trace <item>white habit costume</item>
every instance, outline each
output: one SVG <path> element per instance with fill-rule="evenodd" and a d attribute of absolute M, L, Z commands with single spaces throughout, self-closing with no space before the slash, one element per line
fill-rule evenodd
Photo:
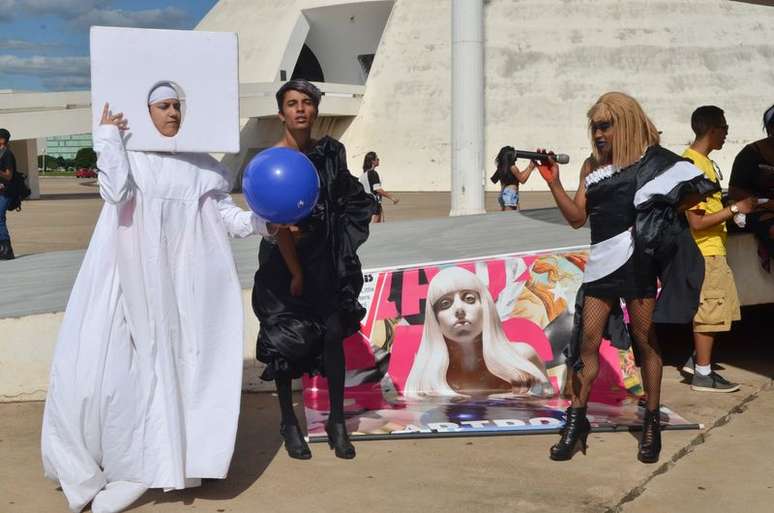
<path fill-rule="evenodd" d="M 208 154 L 179 154 L 126 151 L 117 126 L 101 124 L 94 134 L 104 205 L 68 303 L 53 359 L 42 430 L 42 454 L 46 477 L 59 481 L 73 512 L 79 511 L 110 482 L 127 481 L 154 488 L 179 489 L 197 484 L 199 478 L 225 478 L 234 448 L 240 402 L 243 349 L 243 310 L 241 291 L 227 234 L 241 238 L 256 233 L 267 234 L 265 221 L 235 205 L 230 196 L 231 174 Z"/>

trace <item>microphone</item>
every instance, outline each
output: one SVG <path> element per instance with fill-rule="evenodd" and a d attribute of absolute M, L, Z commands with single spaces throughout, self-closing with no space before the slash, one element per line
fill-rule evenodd
<path fill-rule="evenodd" d="M 549 160 L 549 155 L 532 151 L 516 150 L 516 157 L 526 159 L 535 160 L 543 162 Z M 555 161 L 559 164 L 568 164 L 570 160 L 568 155 L 564 154 L 557 154 L 553 156 Z"/>

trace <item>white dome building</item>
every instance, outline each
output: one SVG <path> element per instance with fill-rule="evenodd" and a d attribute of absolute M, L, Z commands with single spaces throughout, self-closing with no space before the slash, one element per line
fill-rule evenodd
<path fill-rule="evenodd" d="M 502 144 L 525 149 L 548 147 L 572 156 L 565 181 L 567 188 L 576 187 L 579 164 L 590 151 L 584 113 L 601 93 L 617 89 L 637 97 L 663 134 L 662 144 L 678 152 L 691 141 L 690 114 L 699 105 L 714 104 L 724 109 L 731 128 L 725 149 L 712 155 L 728 177 L 735 153 L 745 144 L 762 137 L 761 115 L 774 101 L 774 7 L 724 0 L 595 0 L 485 0 L 485 176 Z M 322 104 L 336 102 L 336 90 L 352 96 L 358 103 L 351 115 L 323 114 L 319 129 L 340 138 L 348 147 L 350 170 L 358 174 L 364 153 L 372 149 L 379 153 L 390 190 L 450 190 L 451 2 L 447 0 L 221 0 L 196 28 L 239 32 L 241 83 L 270 83 L 298 75 L 322 82 L 327 95 Z M 272 115 L 244 120 L 242 155 L 226 159 L 232 165 L 241 167 L 254 152 L 275 142 L 281 128 Z M 542 180 L 530 180 L 524 189 L 546 189 Z"/>

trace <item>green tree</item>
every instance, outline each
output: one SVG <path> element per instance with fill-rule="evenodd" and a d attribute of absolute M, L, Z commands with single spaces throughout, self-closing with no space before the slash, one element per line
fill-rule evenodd
<path fill-rule="evenodd" d="M 96 167 L 97 157 L 95 151 L 91 148 L 81 148 L 77 153 L 73 161 L 74 167 L 79 168 L 91 168 Z"/>
<path fill-rule="evenodd" d="M 38 169 L 44 169 L 44 157 L 45 159 L 45 167 L 49 172 L 58 168 L 57 159 L 49 155 L 38 155 Z"/>

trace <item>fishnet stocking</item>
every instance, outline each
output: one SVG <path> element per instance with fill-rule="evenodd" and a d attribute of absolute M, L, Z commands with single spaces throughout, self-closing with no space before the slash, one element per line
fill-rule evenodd
<path fill-rule="evenodd" d="M 643 383 L 647 397 L 647 409 L 651 411 L 658 410 L 660 403 L 660 392 L 663 366 L 660 348 L 652 321 L 656 301 L 655 297 L 627 300 L 627 309 L 630 320 L 630 333 L 637 347 L 641 361 L 641 368 Z"/>
<path fill-rule="evenodd" d="M 580 350 L 580 356 L 583 366 L 581 370 L 572 373 L 573 394 L 572 401 L 572 407 L 586 407 L 593 382 L 598 375 L 599 367 L 599 349 L 607 322 L 615 300 L 586 296 L 584 300 L 583 311 L 583 335 Z"/>
<path fill-rule="evenodd" d="M 627 300 L 627 308 L 630 320 L 630 333 L 641 357 L 641 366 L 643 383 L 647 396 L 647 409 L 652 411 L 658 409 L 660 402 L 660 389 L 662 377 L 662 359 L 652 320 L 656 298 L 643 298 Z M 587 296 L 584 300 L 583 313 L 583 337 L 581 342 L 580 357 L 584 368 L 572 374 L 573 397 L 572 398 L 572 407 L 585 407 L 588 401 L 592 385 L 599 372 L 599 349 L 607 322 L 615 300 Z"/>

